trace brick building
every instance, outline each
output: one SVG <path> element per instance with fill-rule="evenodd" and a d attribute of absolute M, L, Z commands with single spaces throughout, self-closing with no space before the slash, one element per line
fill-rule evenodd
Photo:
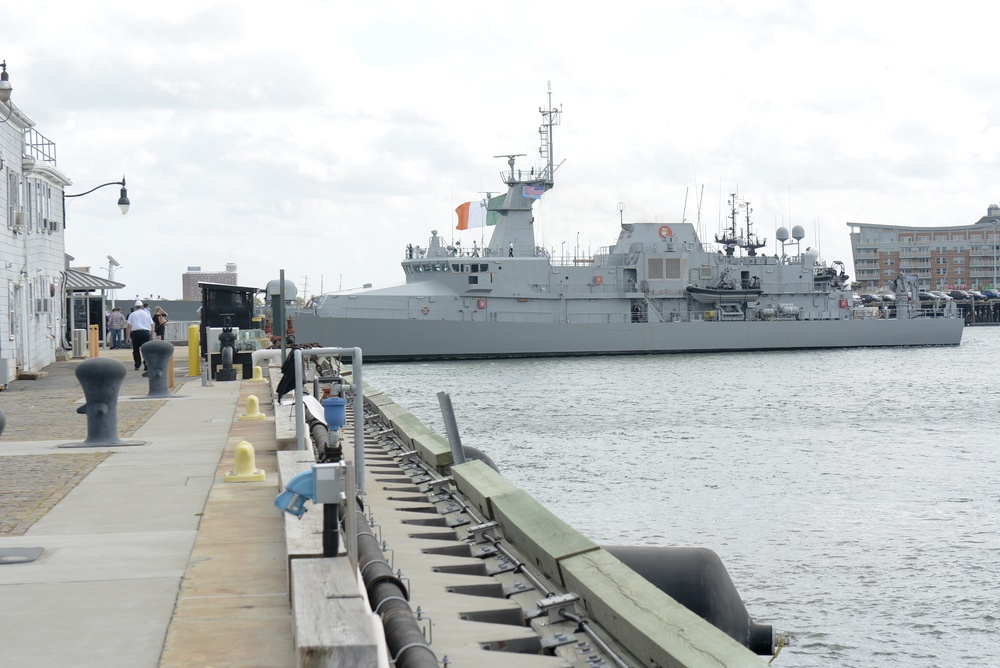
<path fill-rule="evenodd" d="M 225 272 L 204 272 L 197 266 L 189 266 L 187 271 L 182 276 L 182 299 L 200 301 L 203 296 L 199 287 L 200 282 L 228 285 L 237 285 L 237 263 L 227 263 Z"/>
<path fill-rule="evenodd" d="M 934 290 L 996 288 L 1000 274 L 998 259 L 1000 252 L 1000 206 L 993 204 L 988 207 L 987 215 L 971 225 L 943 227 L 914 227 L 857 223 L 849 223 L 855 275 L 859 291 L 874 292 L 899 275 L 915 276 L 919 288 Z"/>

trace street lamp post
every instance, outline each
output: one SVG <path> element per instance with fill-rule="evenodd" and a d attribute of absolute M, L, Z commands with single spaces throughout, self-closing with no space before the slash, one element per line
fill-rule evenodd
<path fill-rule="evenodd" d="M 121 266 L 117 260 L 108 254 L 107 258 L 109 262 L 108 271 L 108 277 L 109 281 L 114 281 L 115 269 Z M 112 309 L 114 309 L 116 305 L 116 290 L 111 290 Z"/>
<path fill-rule="evenodd" d="M 117 203 L 120 210 L 123 215 L 127 214 L 130 204 L 127 194 L 126 181 L 124 173 L 122 180 L 117 182 L 110 182 L 99 185 L 87 191 L 76 194 L 67 194 L 63 191 L 63 229 L 66 229 L 66 199 L 80 197 L 84 196 L 104 187 L 115 185 L 121 186 L 120 195 L 119 199 Z M 70 299 L 70 309 L 68 327 L 72 328 L 75 317 L 74 312 L 74 299 Z M 104 299 L 104 292 L 102 289 L 102 313 L 106 306 Z M 109 255 L 109 262 L 113 262 L 114 266 L 118 266 L 117 262 Z M 87 300 L 88 325 L 89 323 L 89 297 Z M 109 265 L 109 280 L 111 280 L 110 275 L 113 273 Z"/>
<path fill-rule="evenodd" d="M 85 192 L 71 195 L 63 194 L 64 199 L 80 197 L 84 196 L 106 186 L 117 185 L 121 185 L 120 197 L 117 203 L 123 215 L 127 214 L 130 204 L 127 194 L 125 175 L 123 173 L 123 177 L 121 181 L 104 183 Z M 64 207 L 64 219 L 63 223 L 65 229 L 65 204 Z"/>

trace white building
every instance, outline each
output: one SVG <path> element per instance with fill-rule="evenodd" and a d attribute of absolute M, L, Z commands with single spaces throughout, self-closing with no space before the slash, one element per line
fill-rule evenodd
<path fill-rule="evenodd" d="M 57 167 L 55 145 L 35 130 L 33 122 L 11 101 L 3 101 L 2 94 L 7 77 L 5 70 L 0 85 L 0 213 L 5 221 L 0 226 L 0 311 L 0 387 L 24 373 L 36 372 L 54 361 L 64 348 L 66 325 L 66 302 L 68 270 L 65 252 L 63 189 L 72 183 Z"/>

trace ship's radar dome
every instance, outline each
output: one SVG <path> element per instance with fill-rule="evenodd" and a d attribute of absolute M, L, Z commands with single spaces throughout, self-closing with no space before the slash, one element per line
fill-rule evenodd
<path fill-rule="evenodd" d="M 432 236 L 436 237 L 438 235 L 438 231 L 436 230 L 431 230 Z"/>
<path fill-rule="evenodd" d="M 805 231 L 803 227 L 799 225 L 795 225 L 792 229 L 792 236 L 795 240 L 800 241 L 805 237 Z"/>
<path fill-rule="evenodd" d="M 285 301 L 291 301 L 295 299 L 297 295 L 297 289 L 294 283 L 290 279 L 285 279 L 284 283 L 285 297 Z M 275 279 L 268 282 L 265 289 L 266 294 L 270 297 L 280 295 L 281 287 L 281 282 L 279 279 Z"/>
<path fill-rule="evenodd" d="M 788 229 L 784 227 L 779 227 L 776 231 L 776 237 L 779 242 L 785 242 L 790 238 Z"/>

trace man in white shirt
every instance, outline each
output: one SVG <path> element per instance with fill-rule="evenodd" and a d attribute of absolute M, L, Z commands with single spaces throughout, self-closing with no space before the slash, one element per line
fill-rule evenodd
<path fill-rule="evenodd" d="M 153 325 L 152 318 L 148 310 L 143 307 L 143 302 L 136 300 L 133 311 L 127 318 L 127 327 L 128 335 L 132 342 L 133 352 L 133 358 L 136 371 L 142 366 L 148 369 L 145 364 L 140 351 L 142 345 L 151 340 Z"/>

